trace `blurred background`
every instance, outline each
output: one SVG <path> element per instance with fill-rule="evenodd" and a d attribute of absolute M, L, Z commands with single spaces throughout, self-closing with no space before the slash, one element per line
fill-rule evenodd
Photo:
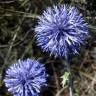
<path fill-rule="evenodd" d="M 47 73 L 49 74 L 48 83 L 48 87 L 44 89 L 41 93 L 41 96 L 69 96 L 68 85 L 66 85 L 63 89 L 61 83 L 62 81 L 60 77 L 63 75 L 66 70 L 66 66 L 64 64 L 60 59 L 61 58 L 53 58 L 55 57 L 49 55 L 49 53 L 44 53 L 40 48 L 36 46 L 36 42 L 34 29 L 37 24 L 38 20 L 37 17 L 42 14 L 43 10 L 50 6 L 58 4 L 70 4 L 77 7 L 79 11 L 83 14 L 86 21 L 88 23 L 89 31 L 90 36 L 88 38 L 84 47 L 81 47 L 80 54 L 74 56 L 71 61 L 71 65 L 72 73 L 74 78 L 74 82 L 75 96 L 96 96 L 96 0 L 0 0 L 0 96 L 12 96 L 7 90 L 7 89 L 4 84 L 3 80 L 5 76 L 5 72 L 8 67 L 19 59 L 23 59 L 30 58 L 38 60 L 41 62 L 46 64 Z"/>

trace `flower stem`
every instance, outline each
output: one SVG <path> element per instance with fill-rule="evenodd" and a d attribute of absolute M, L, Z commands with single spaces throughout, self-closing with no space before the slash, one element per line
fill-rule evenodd
<path fill-rule="evenodd" d="M 74 96 L 73 91 L 73 79 L 71 69 L 70 64 L 70 60 L 68 59 L 68 55 L 66 55 L 65 58 L 66 62 L 67 70 L 68 71 L 70 75 L 69 76 L 69 86 L 70 96 Z"/>
<path fill-rule="evenodd" d="M 70 68 L 70 64 L 68 62 L 67 67 L 67 69 L 70 74 L 69 77 L 69 86 L 70 96 L 73 96 L 73 85 L 72 74 Z"/>

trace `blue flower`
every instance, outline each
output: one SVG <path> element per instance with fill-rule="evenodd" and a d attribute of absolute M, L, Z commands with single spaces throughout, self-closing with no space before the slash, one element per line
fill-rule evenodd
<path fill-rule="evenodd" d="M 27 60 L 18 60 L 18 62 L 10 66 L 10 67 L 6 72 L 6 76 L 4 80 L 6 87 L 8 87 L 8 91 L 12 93 L 15 96 L 38 96 L 40 92 L 41 88 L 42 87 L 47 85 L 46 82 L 47 75 L 46 72 L 44 65 L 45 64 L 41 64 L 37 61 L 29 59 L 25 59 Z"/>
<path fill-rule="evenodd" d="M 35 29 L 37 41 L 38 46 L 40 46 L 42 50 L 50 53 L 50 55 L 55 55 L 55 57 L 63 57 L 67 54 L 71 53 L 72 54 L 78 53 L 79 47 L 84 44 L 85 44 L 85 40 L 88 35 L 88 28 L 87 24 L 84 19 L 82 14 L 80 14 L 78 10 L 74 7 L 67 5 L 59 5 L 57 6 L 49 7 L 44 11 L 42 16 L 39 17 L 38 25 L 37 25 Z"/>

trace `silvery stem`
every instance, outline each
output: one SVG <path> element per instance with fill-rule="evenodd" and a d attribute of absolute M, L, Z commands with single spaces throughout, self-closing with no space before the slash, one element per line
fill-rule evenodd
<path fill-rule="evenodd" d="M 66 55 L 65 58 L 66 61 L 64 62 L 66 62 L 67 70 L 69 73 L 69 86 L 70 96 L 74 96 L 73 93 L 73 85 L 72 74 L 70 65 L 70 61 L 68 57 L 68 55 Z"/>

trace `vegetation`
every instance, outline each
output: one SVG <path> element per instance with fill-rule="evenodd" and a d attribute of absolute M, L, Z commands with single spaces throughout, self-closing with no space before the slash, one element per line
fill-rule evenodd
<path fill-rule="evenodd" d="M 70 4 L 77 7 L 82 14 L 83 14 L 85 19 L 88 24 L 89 32 L 89 36 L 84 47 L 82 47 L 80 52 L 72 58 L 71 64 L 71 68 L 74 79 L 73 81 L 74 81 L 75 96 L 96 96 L 96 0 L 0 0 L 0 96 L 11 96 L 4 84 L 3 80 L 5 77 L 5 72 L 8 67 L 19 59 L 31 58 L 39 61 L 42 63 L 46 64 L 47 73 L 49 74 L 48 83 L 48 87 L 44 89 L 41 93 L 41 96 L 69 96 L 68 84 L 63 84 L 66 86 L 62 87 L 61 81 L 62 83 L 62 79 L 61 77 L 64 73 L 66 71 L 66 67 L 64 63 L 59 59 L 61 58 L 55 58 L 47 53 L 42 51 L 39 47 L 37 47 L 34 29 L 36 24 L 37 24 L 38 19 L 37 19 L 39 15 L 41 15 L 44 9 L 45 9 L 49 6 L 60 3 L 61 4 Z M 68 76 L 67 72 L 65 75 Z"/>

